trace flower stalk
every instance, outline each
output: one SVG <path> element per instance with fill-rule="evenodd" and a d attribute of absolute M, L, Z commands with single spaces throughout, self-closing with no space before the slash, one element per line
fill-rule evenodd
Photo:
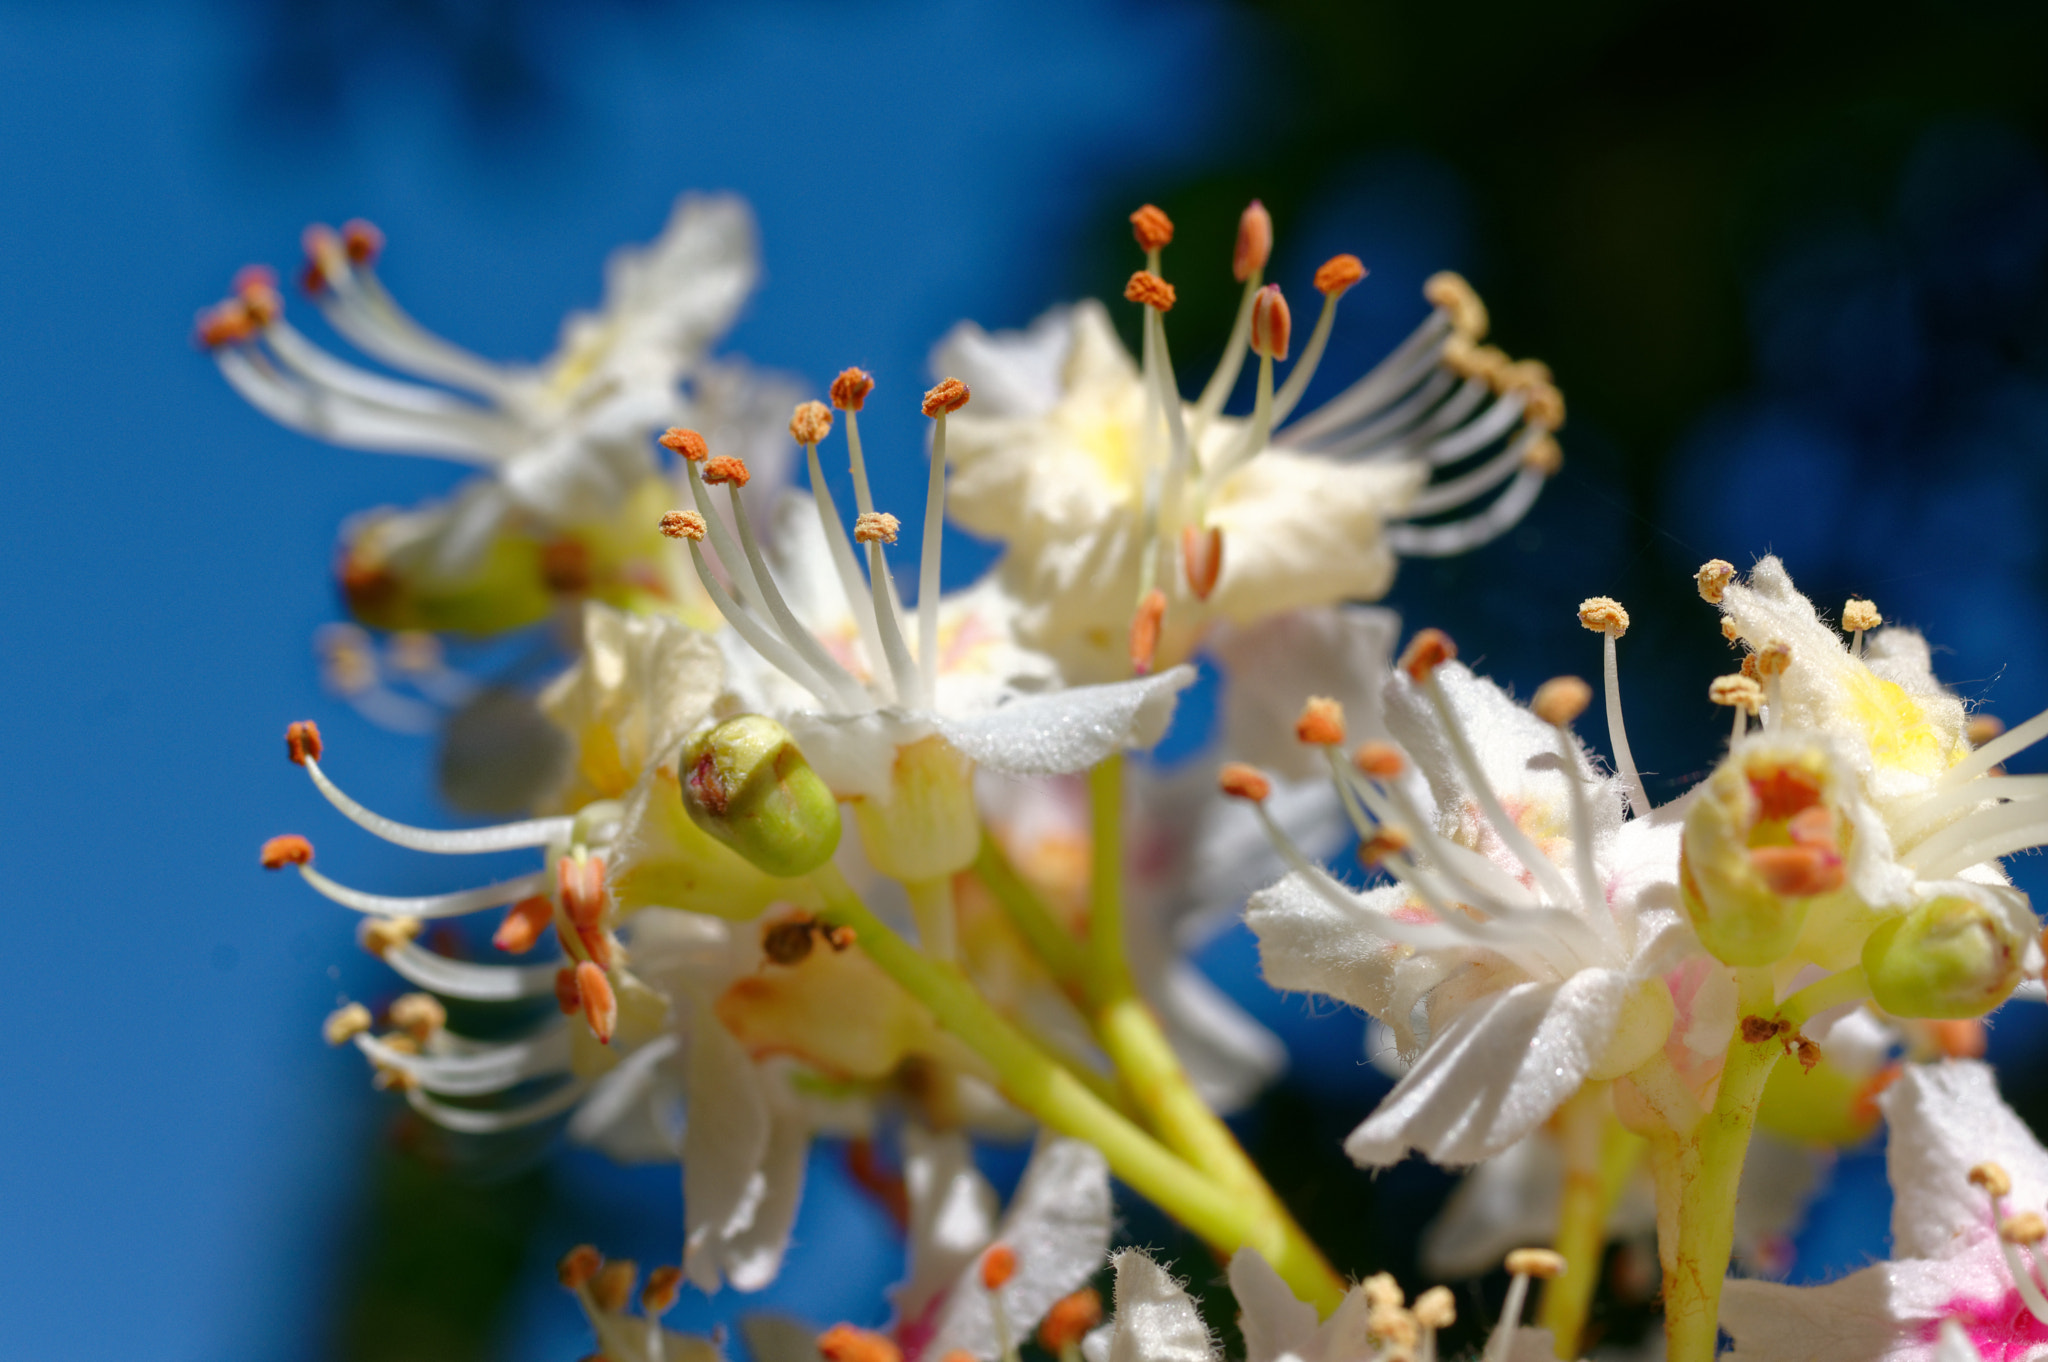
<path fill-rule="evenodd" d="M 1551 1332 L 1557 1356 L 1568 1361 L 1580 1356 L 1580 1344 L 1599 1276 L 1609 1219 L 1624 1187 L 1640 1163 L 1648 1143 L 1625 1128 L 1613 1113 L 1609 1083 L 1589 1082 L 1560 1109 L 1558 1120 L 1565 1165 L 1555 1249 L 1567 1262 L 1567 1271 L 1545 1284 L 1537 1322 Z"/>

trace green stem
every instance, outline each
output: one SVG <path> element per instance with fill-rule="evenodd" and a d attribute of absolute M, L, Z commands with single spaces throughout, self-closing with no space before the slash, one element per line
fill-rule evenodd
<path fill-rule="evenodd" d="M 1768 967 L 1738 969 L 1739 1025 L 1728 1046 L 1715 1104 L 1694 1131 L 1677 1142 L 1674 1189 L 1679 1192 L 1677 1249 L 1665 1293 L 1668 1362 L 1713 1362 L 1718 1342 L 1718 1303 L 1732 1256 L 1735 1208 L 1741 1173 L 1765 1084 L 1785 1048 L 1773 1022 L 1780 1021 L 1773 1006 Z"/>
<path fill-rule="evenodd" d="M 1258 1249 L 1297 1295 L 1328 1314 L 1342 1297 L 1344 1286 L 1297 1227 L 1258 1202 L 1225 1189 L 1161 1145 L 1103 1101 L 996 1013 L 957 967 L 935 961 L 908 944 L 868 909 L 830 862 L 811 877 L 824 899 L 823 921 L 852 928 L 859 946 L 894 980 L 933 1011 L 939 1022 L 989 1063 L 1005 1096 L 1053 1130 L 1090 1143 L 1104 1154 L 1116 1175 L 1225 1255 L 1247 1244 Z"/>
<path fill-rule="evenodd" d="M 1647 1141 L 1625 1129 L 1612 1112 L 1608 1083 L 1587 1083 L 1559 1112 L 1559 1135 L 1565 1155 L 1565 1175 L 1554 1247 L 1567 1261 L 1567 1271 L 1544 1286 L 1538 1322 L 1552 1332 L 1556 1355 L 1567 1362 L 1577 1357 L 1604 1255 L 1608 1222 L 1618 1198 L 1641 1161 Z"/>
<path fill-rule="evenodd" d="M 1848 1002 L 1861 1001 L 1869 997 L 1869 983 L 1863 967 L 1859 965 L 1851 969 L 1826 977 L 1791 995 L 1777 1010 L 1777 1016 L 1788 1024 L 1795 1032 L 1814 1016 Z"/>
<path fill-rule="evenodd" d="M 1089 770 L 1088 785 L 1091 825 L 1091 889 L 1088 936 L 1088 984 L 1091 997 L 1102 998 L 1135 992 L 1127 961 L 1124 919 L 1124 880 L 1122 822 L 1124 758 L 1121 753 L 1112 755 Z"/>

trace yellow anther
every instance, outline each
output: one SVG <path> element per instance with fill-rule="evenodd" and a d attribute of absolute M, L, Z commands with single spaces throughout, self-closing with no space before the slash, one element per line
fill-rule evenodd
<path fill-rule="evenodd" d="M 1789 668 L 1792 659 L 1789 644 L 1779 640 L 1772 640 L 1756 653 L 1758 673 L 1765 679 L 1781 675 Z"/>
<path fill-rule="evenodd" d="M 1842 627 L 1847 632 L 1858 633 L 1879 627 L 1883 622 L 1882 616 L 1870 600 L 1859 598 L 1851 598 L 1845 604 L 1842 615 Z"/>
<path fill-rule="evenodd" d="M 1968 1177 L 1970 1184 L 1985 1190 L 1991 1197 L 2000 1198 L 2010 1194 L 2012 1185 L 2009 1174 L 1999 1163 L 1987 1161 L 1974 1166 L 1969 1170 Z"/>
<path fill-rule="evenodd" d="M 391 1003 L 387 1011 L 388 1022 L 423 1043 L 446 1025 L 447 1016 L 445 1007 L 439 1000 L 427 993 L 415 992 L 402 995 Z"/>
<path fill-rule="evenodd" d="M 366 1007 L 360 1003 L 353 1002 L 343 1006 L 329 1015 L 323 1025 L 323 1036 L 328 1044 L 338 1046 L 369 1030 L 372 1023 L 371 1015 Z"/>
<path fill-rule="evenodd" d="M 1723 599 L 1725 588 L 1732 582 L 1736 571 L 1731 563 L 1720 559 L 1712 559 L 1701 566 L 1696 572 L 1696 580 L 1700 596 L 1708 603 L 1719 604 Z"/>
<path fill-rule="evenodd" d="M 2048 1237 L 2048 1222 L 2038 1213 L 2027 1211 L 2002 1220 L 1998 1227 L 1999 1237 L 2007 1243 L 2030 1245 L 2037 1244 Z"/>
<path fill-rule="evenodd" d="M 1617 639 L 1624 635 L 1630 624 L 1630 616 L 1618 601 L 1607 597 L 1593 597 L 1582 601 L 1578 610 L 1578 617 L 1583 626 L 1592 631 L 1610 634 Z"/>
<path fill-rule="evenodd" d="M 1750 677 L 1738 673 L 1715 678 L 1709 688 L 1709 698 L 1714 704 L 1745 709 L 1753 718 L 1758 712 L 1764 697 L 1761 685 Z"/>
<path fill-rule="evenodd" d="M 1530 706 L 1532 712 L 1545 722 L 1561 727 L 1568 725 L 1577 719 L 1590 704 L 1592 696 L 1591 686 L 1582 679 L 1572 676 L 1562 676 L 1547 681 L 1537 688 Z"/>
<path fill-rule="evenodd" d="M 1440 1330 L 1449 1328 L 1455 1323 L 1456 1315 L 1454 1294 L 1446 1287 L 1439 1285 L 1427 1289 L 1415 1300 L 1413 1312 L 1418 1322 L 1427 1328 Z"/>
<path fill-rule="evenodd" d="M 1526 1276 L 1542 1280 L 1552 1279 L 1565 1274 L 1567 1263 L 1562 1255 L 1550 1249 L 1533 1247 L 1514 1250 L 1506 1255 L 1505 1268 L 1511 1275 Z"/>
<path fill-rule="evenodd" d="M 1426 300 L 1446 313 L 1456 335 L 1468 341 L 1477 341 L 1487 332 L 1489 321 L 1487 311 L 1476 292 L 1462 276 L 1450 271 L 1443 271 L 1431 276 L 1424 284 L 1423 293 Z"/>
<path fill-rule="evenodd" d="M 1547 431 L 1539 431 L 1523 453 L 1522 464 L 1546 477 L 1555 476 L 1561 469 L 1564 461 L 1561 447 L 1555 438 Z"/>
<path fill-rule="evenodd" d="M 407 944 L 419 936 L 423 925 L 419 919 L 410 917 L 378 917 L 366 920 L 359 929 L 359 943 L 370 953 L 381 958 L 391 949 Z"/>

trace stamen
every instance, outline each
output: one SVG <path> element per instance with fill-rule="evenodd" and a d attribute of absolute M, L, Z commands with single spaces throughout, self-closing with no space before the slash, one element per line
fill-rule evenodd
<path fill-rule="evenodd" d="M 659 443 L 692 464 L 701 464 L 709 460 L 708 443 L 703 435 L 696 431 L 680 427 L 670 427 L 657 439 Z"/>
<path fill-rule="evenodd" d="M 1149 271 L 1143 270 L 1132 273 L 1123 292 L 1126 300 L 1144 305 L 1160 313 L 1169 312 L 1176 303 L 1177 297 L 1175 288 L 1157 275 Z"/>
<path fill-rule="evenodd" d="M 1995 1162 L 1985 1162 L 1973 1166 L 1968 1173 L 1968 1183 L 1986 1191 L 1995 1201 L 2011 1193 L 2011 1178 L 2002 1165 Z"/>
<path fill-rule="evenodd" d="M 402 995 L 393 1001 L 387 1009 L 387 1020 L 390 1025 L 412 1036 L 415 1041 L 424 1044 L 432 1035 L 445 1027 L 447 1020 L 446 1008 L 431 994 L 416 992 Z"/>
<path fill-rule="evenodd" d="M 309 866 L 313 857 L 313 849 L 309 840 L 298 834 L 285 834 L 268 839 L 262 846 L 259 859 L 263 868 L 271 870 L 280 869 L 287 865 Z"/>
<path fill-rule="evenodd" d="M 388 959 L 391 953 L 407 946 L 420 935 L 424 925 L 419 919 L 408 917 L 373 918 L 360 924 L 358 931 L 358 942 L 367 952 L 380 959 Z"/>
<path fill-rule="evenodd" d="M 610 1313 L 617 1313 L 623 1310 L 630 1298 L 637 1275 L 637 1264 L 630 1260 L 612 1260 L 606 1262 L 591 1285 L 592 1297 L 599 1308 Z"/>
<path fill-rule="evenodd" d="M 477 888 L 444 894 L 417 896 L 384 896 L 357 890 L 337 883 L 306 864 L 300 864 L 300 873 L 307 883 L 326 898 L 359 912 L 385 918 L 436 919 L 466 914 L 509 904 L 545 890 L 548 872 L 541 871 Z"/>
<path fill-rule="evenodd" d="M 1721 621 L 1721 632 L 1725 640 L 1732 644 L 1738 642 L 1738 632 L 1737 627 L 1732 617 L 1724 616 Z"/>
<path fill-rule="evenodd" d="M 323 745 L 317 725 L 310 721 L 297 721 L 288 725 L 286 737 L 289 759 L 295 764 L 304 765 L 310 760 L 316 760 L 323 754 Z"/>
<path fill-rule="evenodd" d="M 1047 1312 L 1039 1327 L 1038 1341 L 1046 1351 L 1064 1359 L 1070 1350 L 1078 1350 L 1082 1339 L 1100 1324 L 1102 1317 L 1102 1301 L 1099 1293 L 1093 1287 L 1085 1287 L 1055 1302 Z"/>
<path fill-rule="evenodd" d="M 1556 471 L 1539 460 L 1526 460 L 1512 483 L 1481 512 L 1462 520 L 1426 527 L 1402 523 L 1389 524 L 1386 542 L 1400 555 L 1411 557 L 1443 557 L 1465 553 L 1488 543 L 1518 524 L 1532 506 L 1550 472 Z"/>
<path fill-rule="evenodd" d="M 885 661 L 878 626 L 866 583 L 833 497 L 825 480 L 816 444 L 805 445 L 807 469 L 813 500 L 850 615 L 860 635 L 870 676 L 878 674 Z"/>
<path fill-rule="evenodd" d="M 2004 722 L 1995 716 L 1987 713 L 1978 713 L 1970 716 L 1967 722 L 1965 731 L 1967 739 L 1973 747 L 1981 747 L 2004 733 L 2006 729 Z"/>
<path fill-rule="evenodd" d="M 706 461 L 703 471 L 704 481 L 709 485 L 731 484 L 734 489 L 743 488 L 750 480 L 751 476 L 743 460 L 733 456 L 719 456 Z"/>
<path fill-rule="evenodd" d="M 1245 763 L 1227 762 L 1219 770 L 1219 787 L 1226 796 L 1260 803 L 1271 796 L 1271 780 L 1256 768 Z"/>
<path fill-rule="evenodd" d="M 574 976 L 582 1008 L 593 1033 L 600 1042 L 608 1045 L 617 1022 L 617 1005 L 615 996 L 604 970 L 590 960 L 577 965 Z"/>
<path fill-rule="evenodd" d="M 1741 674 L 1731 674 L 1715 678 L 1709 685 L 1709 698 L 1712 703 L 1729 707 L 1734 711 L 1731 742 L 1740 740 L 1746 729 L 1746 719 L 1756 715 L 1763 701 L 1764 695 L 1761 685 L 1751 677 Z"/>
<path fill-rule="evenodd" d="M 688 539 L 701 543 L 707 534 L 707 523 L 701 514 L 693 510 L 670 510 L 662 516 L 659 527 L 664 536 L 674 539 Z"/>
<path fill-rule="evenodd" d="M 329 1015 L 323 1024 L 322 1033 L 329 1046 L 341 1046 L 354 1037 L 369 1031 L 372 1025 L 372 1016 L 362 1003 L 352 1002 L 338 1009 Z"/>
<path fill-rule="evenodd" d="M 1183 571 L 1191 593 L 1198 601 L 1205 601 L 1214 593 L 1223 565 L 1223 535 L 1220 527 L 1212 526 L 1205 529 L 1192 525 L 1182 527 L 1181 540 Z"/>
<path fill-rule="evenodd" d="M 1422 1328 L 1422 1335 L 1417 1356 L 1418 1362 L 1437 1362 L 1436 1332 L 1454 1325 L 1456 1317 L 1454 1299 L 1449 1289 L 1440 1285 L 1430 1288 L 1417 1298 L 1412 1313 Z"/>
<path fill-rule="evenodd" d="M 981 1259 L 980 1276 L 983 1287 L 990 1292 L 997 1291 L 1013 1277 L 1017 1269 L 1017 1257 L 1015 1251 L 1007 1245 L 998 1243 L 987 1250 Z"/>
<path fill-rule="evenodd" d="M 830 388 L 830 397 L 833 407 L 850 412 L 857 412 L 863 409 L 866 398 L 873 391 L 874 381 L 870 374 L 856 367 L 849 367 L 841 372 L 835 379 Z"/>
<path fill-rule="evenodd" d="M 1242 213 L 1233 256 L 1233 277 L 1245 285 L 1233 325 L 1217 367 L 1198 400 L 1195 418 L 1198 428 L 1204 429 L 1216 417 L 1238 381 L 1247 344 L 1253 307 L 1272 248 L 1273 228 L 1271 217 L 1260 201 L 1254 199 Z"/>
<path fill-rule="evenodd" d="M 1454 641 L 1440 629 L 1426 628 L 1417 632 L 1397 660 L 1397 667 L 1418 684 L 1428 681 L 1436 668 L 1455 659 L 1458 654 Z"/>
<path fill-rule="evenodd" d="M 814 446 L 822 442 L 830 432 L 833 422 L 832 410 L 824 404 L 814 401 L 808 401 L 795 406 L 789 427 L 790 433 L 799 445 Z"/>
<path fill-rule="evenodd" d="M 1129 636 L 1129 658 L 1134 673 L 1143 676 L 1151 671 L 1162 629 L 1167 603 L 1164 593 L 1156 587 L 1145 592 L 1135 612 Z"/>
<path fill-rule="evenodd" d="M 1275 425 L 1285 422 L 1305 393 L 1323 357 L 1333 325 L 1339 298 L 1366 275 L 1367 271 L 1355 255 L 1341 254 L 1333 258 L 1318 269 L 1314 277 L 1314 287 L 1325 296 L 1317 321 L 1305 350 L 1274 400 L 1271 419 Z M 1286 345 L 1283 339 L 1278 357 L 1285 358 Z"/>
<path fill-rule="evenodd" d="M 861 514 L 856 521 L 855 537 L 857 541 L 866 544 L 878 542 L 891 545 L 897 542 L 901 522 L 891 514 L 870 512 Z"/>
<path fill-rule="evenodd" d="M 432 854 L 467 855 L 543 846 L 564 839 L 573 827 L 572 817 L 541 818 L 483 828 L 442 830 L 417 828 L 376 814 L 344 793 L 327 775 L 317 759 L 321 748 L 318 732 L 310 723 L 292 725 L 296 740 L 288 735 L 294 761 L 302 765 L 327 801 L 351 821 L 385 841 L 414 850 Z"/>
<path fill-rule="evenodd" d="M 1711 559 L 1697 570 L 1696 581 L 1700 597 L 1708 603 L 1718 605 L 1722 603 L 1726 587 L 1731 583 L 1735 576 L 1735 569 L 1731 563 L 1720 559 Z"/>
<path fill-rule="evenodd" d="M 576 853 L 561 857 L 557 863 L 558 893 L 564 910 L 586 955 L 601 966 L 609 968 L 612 953 L 610 940 L 602 925 L 605 896 L 605 863 L 602 857 L 591 857 L 579 849 Z"/>
<path fill-rule="evenodd" d="M 559 1260 L 557 1270 L 559 1283 L 564 1287 L 573 1291 L 587 1286 L 603 1266 L 603 1257 L 592 1245 L 584 1244 L 573 1248 Z"/>
<path fill-rule="evenodd" d="M 1344 713 L 1340 702 L 1327 697 L 1312 696 L 1306 702 L 1295 728 L 1297 739 L 1303 743 L 1331 747 L 1341 746 L 1346 740 Z"/>
<path fill-rule="evenodd" d="M 1269 259 L 1273 243 L 1273 226 L 1270 214 L 1260 201 L 1254 198 L 1242 212 L 1233 253 L 1233 277 L 1241 283 L 1264 270 Z"/>
<path fill-rule="evenodd" d="M 657 1267 L 650 1272 L 640 1297 L 641 1308 L 651 1320 L 658 1318 L 673 1309 L 679 1301 L 683 1273 L 679 1267 L 671 1265 Z"/>
<path fill-rule="evenodd" d="M 1476 292 L 1462 276 L 1454 272 L 1442 271 L 1431 276 L 1424 284 L 1423 293 L 1426 300 L 1445 313 L 1455 333 L 1464 340 L 1475 342 L 1482 338 L 1488 329 L 1489 320 L 1486 308 Z"/>
<path fill-rule="evenodd" d="M 1974 783 L 1923 798 L 1895 828 L 1894 843 L 1902 849 L 1909 848 L 1949 815 L 1998 798 L 2014 802 L 2032 802 L 2048 799 L 2048 777 L 2040 776 L 2003 777 L 1989 790 Z M 1981 826 L 1976 818 L 1964 820 L 1975 828 Z"/>
<path fill-rule="evenodd" d="M 1852 655 L 1861 659 L 1863 653 L 1863 632 L 1882 626 L 1883 620 L 1874 603 L 1867 599 L 1851 597 L 1845 604 L 1842 615 L 1842 628 L 1853 635 Z"/>
<path fill-rule="evenodd" d="M 1514 1333 L 1519 1329 L 1531 1279 L 1549 1280 L 1563 1274 L 1567 1266 L 1561 1255 L 1547 1249 L 1525 1248 L 1508 1253 L 1505 1265 L 1512 1279 L 1499 1322 L 1488 1340 L 1482 1355 L 1482 1362 L 1505 1362 L 1512 1354 Z"/>
<path fill-rule="evenodd" d="M 1370 778 L 1381 781 L 1391 781 L 1398 778 L 1406 768 L 1406 761 L 1399 749 L 1389 743 L 1373 740 L 1361 744 L 1354 752 L 1352 758 L 1355 767 Z"/>
<path fill-rule="evenodd" d="M 1961 762 L 1936 779 L 1936 789 L 1954 788 L 1985 773 L 2048 735 L 2048 711 L 2044 711 L 2013 729 L 1989 740 Z"/>
<path fill-rule="evenodd" d="M 588 1083 L 570 1082 L 531 1102 L 514 1107 L 483 1110 L 439 1102 L 417 1087 L 406 1089 L 406 1102 L 416 1112 L 440 1126 L 460 1134 L 491 1135 L 522 1128 L 556 1117 L 581 1103 L 588 1092 Z"/>
<path fill-rule="evenodd" d="M 839 704 L 837 688 L 816 673 L 807 661 L 730 593 L 711 571 L 699 541 L 685 534 L 697 576 L 718 611 L 762 658 L 812 693 L 828 707 Z M 722 522 L 714 517 L 707 518 L 715 544 L 723 534 Z M 745 564 L 738 552 L 726 559 L 724 545 L 720 545 L 721 558 L 730 563 Z M 735 571 L 736 587 L 741 573 Z"/>
<path fill-rule="evenodd" d="M 883 544 L 894 544 L 900 523 L 888 513 L 865 512 L 856 519 L 855 539 L 866 545 L 868 550 L 870 595 L 884 653 L 898 702 L 908 705 L 917 704 L 920 693 L 921 674 L 907 647 L 892 581 L 882 550 Z"/>
<path fill-rule="evenodd" d="M 1254 304 L 1250 336 L 1251 349 L 1263 358 L 1274 360 L 1287 359 L 1291 337 L 1291 312 L 1278 285 L 1269 283 L 1261 289 Z"/>
<path fill-rule="evenodd" d="M 857 711 L 868 707 L 868 696 L 860 684 L 795 615 L 777 587 L 751 523 L 751 519 L 740 491 L 750 476 L 741 460 L 727 456 L 713 459 L 706 465 L 706 482 L 723 482 L 728 486 L 730 508 L 745 558 L 759 587 L 760 596 L 784 641 L 836 695 L 840 704 Z"/>
<path fill-rule="evenodd" d="M 2048 814 L 2036 797 L 1982 811 L 1961 819 L 1928 837 L 1901 856 L 1903 863 L 1927 878 L 1943 878 L 1972 865 L 2048 843 Z M 2018 778 L 2006 777 L 1985 797 L 2002 792 L 2007 783 Z"/>
<path fill-rule="evenodd" d="M 1616 766 L 1623 779 L 1632 813 L 1638 817 L 1647 816 L 1652 807 L 1628 743 L 1622 711 L 1618 674 L 1617 640 L 1626 633 L 1630 621 L 1626 611 L 1619 602 L 1607 597 L 1595 597 L 1584 600 L 1579 608 L 1579 620 L 1587 629 L 1602 633 L 1607 715 L 1610 740 L 1613 746 Z"/>
<path fill-rule="evenodd" d="M 921 410 L 935 422 L 929 473 L 917 608 L 919 637 L 919 666 L 925 700 L 929 703 L 935 695 L 938 670 L 938 625 L 945 502 L 947 416 L 965 406 L 971 397 L 967 384 L 949 376 L 925 394 Z"/>
<path fill-rule="evenodd" d="M 1148 202 L 1130 215 L 1134 236 L 1141 248 L 1149 253 L 1158 251 L 1172 241 L 1174 233 L 1174 226 L 1168 215 Z"/>

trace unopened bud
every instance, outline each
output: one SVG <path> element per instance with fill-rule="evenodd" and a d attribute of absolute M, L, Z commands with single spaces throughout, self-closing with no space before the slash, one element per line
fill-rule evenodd
<path fill-rule="evenodd" d="M 1160 208 L 1150 204 L 1145 204 L 1131 214 L 1130 220 L 1135 238 L 1140 247 L 1148 252 L 1162 248 L 1172 241 L 1174 233 L 1174 226 L 1171 220 Z"/>
<path fill-rule="evenodd" d="M 1389 857 L 1405 853 L 1413 843 L 1408 834 L 1395 827 L 1383 826 L 1361 844 L 1358 851 L 1359 861 L 1369 868 L 1377 868 Z"/>
<path fill-rule="evenodd" d="M 2006 732 L 2006 724 L 1994 715 L 1979 713 L 1969 716 L 1966 727 L 1966 736 L 1972 747 L 1981 747 Z"/>
<path fill-rule="evenodd" d="M 1259 290 L 1254 302 L 1250 334 L 1251 349 L 1260 356 L 1283 361 L 1288 356 L 1291 336 L 1291 312 L 1278 284 L 1268 284 Z"/>
<path fill-rule="evenodd" d="M 867 397 L 873 390 L 874 380 L 867 372 L 858 368 L 847 368 L 836 377 L 830 389 L 830 397 L 833 406 L 842 410 L 854 411 L 862 410 Z"/>
<path fill-rule="evenodd" d="M 1949 894 L 1935 897 L 1880 925 L 1864 944 L 1863 963 L 1874 1000 L 1887 1012 L 1899 1017 L 1953 1019 L 1981 1016 L 2005 1001 L 2021 980 L 2025 944 L 2006 914 L 1972 896 Z"/>
<path fill-rule="evenodd" d="M 1090 1287 L 1085 1287 L 1055 1302 L 1047 1312 L 1038 1332 L 1038 1340 L 1045 1350 L 1057 1356 L 1066 1349 L 1077 1347 L 1085 1336 L 1100 1324 L 1102 1316 L 1102 1302 L 1099 1293 Z"/>
<path fill-rule="evenodd" d="M 1703 944 L 1719 961 L 1736 966 L 1770 965 L 1792 952 L 1815 898 L 1841 888 L 1845 880 L 1835 809 L 1836 776 L 1824 751 L 1814 746 L 1746 747 L 1723 762 L 1703 784 L 1684 824 L 1680 869 L 1681 899 Z"/>
<path fill-rule="evenodd" d="M 764 716 L 745 715 L 724 722 L 687 745 L 681 759 L 683 803 L 694 823 L 767 874 L 789 879 L 808 874 L 829 860 L 840 839 L 841 823 L 835 797 L 809 765 L 782 724 Z"/>
<path fill-rule="evenodd" d="M 1522 459 L 1523 466 L 1546 477 L 1555 476 L 1563 466 L 1564 458 L 1561 447 L 1553 435 L 1545 431 L 1537 431 L 1524 451 Z"/>
<path fill-rule="evenodd" d="M 1765 679 L 1781 675 L 1790 668 L 1792 657 L 1789 645 L 1781 640 L 1772 640 L 1754 654 L 1758 674 Z"/>
<path fill-rule="evenodd" d="M 1721 604 L 1726 589 L 1736 574 L 1732 564 L 1724 560 L 1712 559 L 1701 566 L 1696 573 L 1697 588 L 1702 599 L 1711 604 Z"/>
<path fill-rule="evenodd" d="M 1379 1272 L 1367 1277 L 1359 1286 L 1371 1312 L 1382 1312 L 1402 1309 L 1405 1304 L 1405 1295 L 1394 1276 L 1387 1272 Z"/>
<path fill-rule="evenodd" d="M 341 238 L 344 251 L 352 264 L 365 268 L 374 265 L 385 246 L 385 237 L 382 231 L 371 222 L 358 218 L 347 221 L 341 229 Z"/>
<path fill-rule="evenodd" d="M 1564 727 L 1575 721 L 1589 706 L 1592 696 L 1591 686 L 1579 677 L 1565 676 L 1551 679 L 1539 686 L 1532 699 L 1530 709 L 1537 717 L 1555 726 Z"/>
<path fill-rule="evenodd" d="M 1233 257 L 1233 274 L 1238 282 L 1245 282 L 1251 275 L 1264 269 L 1269 259 L 1273 243 L 1273 223 L 1270 215 L 1261 202 L 1255 199 L 1246 207 L 1241 215 Z"/>
<path fill-rule="evenodd" d="M 1456 645 L 1446 633 L 1436 628 L 1425 628 L 1414 636 L 1397 661 L 1397 666 L 1419 684 L 1427 681 L 1437 667 L 1455 659 L 1457 655 Z"/>
<path fill-rule="evenodd" d="M 808 446 L 821 443 L 830 432 L 833 422 L 832 411 L 824 403 L 808 401 L 795 406 L 789 427 L 790 433 L 797 443 Z"/>

